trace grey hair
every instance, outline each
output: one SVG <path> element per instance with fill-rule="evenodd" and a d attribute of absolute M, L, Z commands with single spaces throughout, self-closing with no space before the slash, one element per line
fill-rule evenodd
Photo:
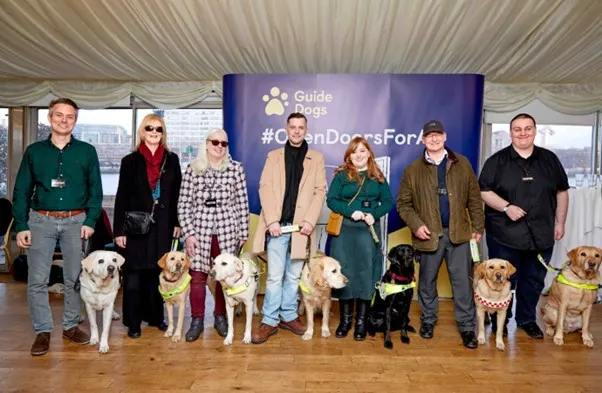
<path fill-rule="evenodd" d="M 204 140 L 200 143 L 198 154 L 196 158 L 189 163 L 193 171 L 197 174 L 201 174 L 205 172 L 209 167 L 209 163 L 207 155 L 207 143 L 215 134 L 222 133 L 228 138 L 226 131 L 222 129 L 215 129 L 208 133 Z M 225 154 L 217 168 L 213 168 L 219 172 L 226 170 L 231 161 L 228 147 L 227 146 Z"/>

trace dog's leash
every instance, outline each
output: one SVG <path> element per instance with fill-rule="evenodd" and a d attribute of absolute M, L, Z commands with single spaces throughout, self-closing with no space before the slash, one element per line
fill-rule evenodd
<path fill-rule="evenodd" d="M 85 259 L 88 256 L 90 252 L 90 240 L 85 238 L 81 240 L 81 260 Z M 74 284 L 74 289 L 76 292 L 80 292 L 81 286 L 80 278 L 81 274 L 79 274 L 76 281 Z"/>
<path fill-rule="evenodd" d="M 556 268 L 546 263 L 545 259 L 542 255 L 539 247 L 536 240 L 531 226 L 527 218 L 525 218 L 524 221 L 526 225 L 531 239 L 535 247 L 537 254 L 537 259 L 540 264 L 549 272 L 553 273 L 557 273 L 561 272 L 564 268 Z"/>

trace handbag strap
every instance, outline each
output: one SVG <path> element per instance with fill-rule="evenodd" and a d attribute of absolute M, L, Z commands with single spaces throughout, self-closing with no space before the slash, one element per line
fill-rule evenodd
<path fill-rule="evenodd" d="M 352 199 L 349 201 L 348 206 L 350 206 L 352 202 L 356 199 L 360 192 L 363 186 L 363 185 L 365 178 L 360 182 L 360 188 L 359 186 L 358 190 Z"/>
<path fill-rule="evenodd" d="M 167 152 L 165 152 L 164 155 L 163 161 L 160 169 L 159 176 L 159 180 L 161 175 L 164 171 L 164 169 L 167 159 Z M 158 203 L 158 198 L 157 198 L 153 200 L 153 203 L 152 208 L 150 214 L 151 218 L 154 215 L 155 205 L 159 204 Z M 160 183 L 160 179 L 158 183 L 157 182 L 158 186 Z"/>

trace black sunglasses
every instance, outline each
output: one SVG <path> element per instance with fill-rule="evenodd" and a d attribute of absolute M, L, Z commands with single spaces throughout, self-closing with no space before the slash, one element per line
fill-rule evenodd
<path fill-rule="evenodd" d="M 210 140 L 213 146 L 217 146 L 221 144 L 221 146 L 225 148 L 226 147 L 228 146 L 228 142 L 226 141 Z"/>
<path fill-rule="evenodd" d="M 156 131 L 159 133 L 163 133 L 163 127 L 161 126 L 154 126 L 149 125 L 145 126 L 144 130 L 148 132 Z"/>

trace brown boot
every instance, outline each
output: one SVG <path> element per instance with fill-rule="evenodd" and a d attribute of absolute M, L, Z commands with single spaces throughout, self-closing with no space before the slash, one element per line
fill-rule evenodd
<path fill-rule="evenodd" d="M 46 354 L 49 350 L 50 332 L 43 332 L 38 334 L 37 334 L 36 338 L 31 348 L 31 356 L 40 356 Z"/>
<path fill-rule="evenodd" d="M 305 333 L 306 329 L 305 325 L 301 322 L 299 318 L 295 318 L 297 319 L 287 322 L 281 321 L 279 325 L 280 328 L 288 330 L 292 332 L 297 335 L 302 335 Z"/>
<path fill-rule="evenodd" d="M 278 328 L 262 323 L 258 327 L 253 330 L 252 337 L 252 343 L 256 344 L 260 344 L 266 342 L 269 338 L 271 336 L 277 333 Z"/>
<path fill-rule="evenodd" d="M 67 330 L 63 330 L 63 338 L 65 338 L 76 344 L 87 344 L 90 342 L 90 338 L 88 334 L 87 334 L 83 331 L 78 328 L 80 327 L 74 327 L 72 328 Z"/>

